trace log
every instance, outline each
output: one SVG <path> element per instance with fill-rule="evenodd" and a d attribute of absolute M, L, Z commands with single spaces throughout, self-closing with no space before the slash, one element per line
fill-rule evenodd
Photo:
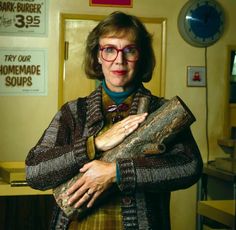
<path fill-rule="evenodd" d="M 118 158 L 133 158 L 153 154 L 157 154 L 164 153 L 169 142 L 179 133 L 190 126 L 195 120 L 194 116 L 182 100 L 177 96 L 168 101 L 164 104 L 158 109 L 149 115 L 145 121 L 141 124 L 137 130 L 132 133 L 120 144 L 112 149 L 105 152 L 101 156 L 100 160 L 108 162 L 114 162 Z M 74 207 L 67 204 L 69 198 L 66 194 L 67 189 L 72 186 L 72 184 L 83 174 L 79 173 L 68 181 L 60 185 L 53 190 L 53 194 L 57 203 L 59 206 L 69 218 L 79 218 L 86 214 L 87 211 L 89 211 L 86 207 L 86 203 L 83 207 L 76 209 Z M 107 193 L 111 193 L 111 191 L 107 191 L 106 193 L 102 194 L 102 196 L 98 198 L 96 204 L 98 204 L 107 197 Z"/>

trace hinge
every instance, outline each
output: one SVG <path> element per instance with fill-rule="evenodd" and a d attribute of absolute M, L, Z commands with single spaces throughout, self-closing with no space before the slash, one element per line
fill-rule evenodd
<path fill-rule="evenodd" d="M 69 42 L 67 41 L 65 41 L 64 48 L 64 60 L 68 60 L 69 54 Z"/>

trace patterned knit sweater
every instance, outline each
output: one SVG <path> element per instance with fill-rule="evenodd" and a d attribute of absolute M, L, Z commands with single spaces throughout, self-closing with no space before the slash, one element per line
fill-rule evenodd
<path fill-rule="evenodd" d="M 119 167 L 121 179 L 120 183 L 121 203 L 124 230 L 166 230 L 170 229 L 170 214 L 169 210 L 170 198 L 170 192 L 175 190 L 187 188 L 197 182 L 202 172 L 202 161 L 200 153 L 195 141 L 191 133 L 190 128 L 181 133 L 167 146 L 167 150 L 164 154 L 160 154 L 150 157 L 146 157 L 117 159 L 117 163 Z M 43 190 L 53 188 L 74 176 L 85 163 L 90 162 L 87 154 L 87 140 L 90 136 L 95 135 L 101 130 L 104 124 L 104 118 L 102 112 L 101 103 L 102 91 L 100 85 L 92 94 L 87 97 L 72 101 L 67 103 L 59 110 L 35 147 L 31 149 L 26 159 L 26 179 L 30 186 L 36 189 Z M 150 113 L 154 111 L 162 105 L 167 100 L 153 96 L 148 90 L 141 86 L 135 95 L 130 110 L 130 114 L 136 114 L 138 109 L 139 99 L 145 97 L 150 101 L 148 111 Z M 69 220 L 57 206 L 54 212 L 51 229 L 67 229 Z"/>

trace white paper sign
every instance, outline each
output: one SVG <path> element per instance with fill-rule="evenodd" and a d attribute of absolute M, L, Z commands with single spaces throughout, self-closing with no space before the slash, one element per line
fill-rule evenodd
<path fill-rule="evenodd" d="M 17 36 L 47 36 L 48 28 L 47 24 L 48 24 L 48 0 L 0 0 L 0 35 Z"/>
<path fill-rule="evenodd" d="M 48 55 L 46 49 L 8 49 L 0 48 L 0 96 L 29 95 L 42 96 L 47 95 L 47 69 Z"/>

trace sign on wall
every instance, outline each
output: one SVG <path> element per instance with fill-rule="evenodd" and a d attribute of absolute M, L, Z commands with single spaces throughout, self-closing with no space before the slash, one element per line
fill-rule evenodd
<path fill-rule="evenodd" d="M 90 0 L 90 5 L 93 6 L 111 6 L 126 7 L 132 7 L 132 0 Z"/>
<path fill-rule="evenodd" d="M 48 0 L 0 0 L 0 35 L 17 36 L 47 36 L 47 32 L 48 30 L 47 26 L 48 22 Z"/>
<path fill-rule="evenodd" d="M 6 49 L 2 48 L 0 51 L 0 96 L 28 95 L 41 96 L 47 95 L 47 49 L 22 49 L 18 48 L 10 49 Z"/>

